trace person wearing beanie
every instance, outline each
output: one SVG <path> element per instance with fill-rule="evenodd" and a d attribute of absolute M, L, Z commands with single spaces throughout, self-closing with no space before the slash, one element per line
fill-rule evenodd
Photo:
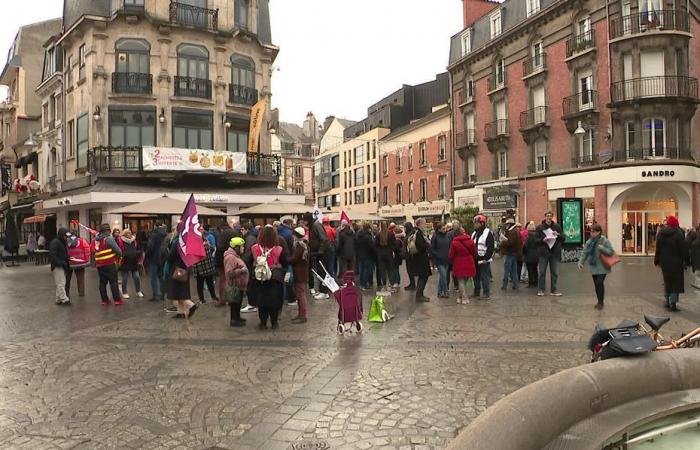
<path fill-rule="evenodd" d="M 690 265 L 689 253 L 684 233 L 680 228 L 679 220 L 674 216 L 668 216 L 666 220 L 666 226 L 659 231 L 657 238 L 654 265 L 661 267 L 664 283 L 664 291 L 665 302 L 664 306 L 672 311 L 678 311 L 677 302 L 678 304 L 680 294 L 684 292 L 684 269 Z"/>
<path fill-rule="evenodd" d="M 293 277 L 294 281 L 293 285 L 298 307 L 298 315 L 291 322 L 295 324 L 307 323 L 307 301 L 306 294 L 309 272 L 309 259 L 310 254 L 308 242 L 306 238 L 306 230 L 302 227 L 298 227 L 293 230 L 294 243 L 292 252 L 289 262 L 293 268 Z"/>
<path fill-rule="evenodd" d="M 249 280 L 249 272 L 247 266 L 241 257 L 243 255 L 245 244 L 245 240 L 240 237 L 232 237 L 229 242 L 228 248 L 224 253 L 224 278 L 225 276 L 224 300 L 229 304 L 230 310 L 230 327 L 240 327 L 245 326 L 246 320 L 242 318 L 240 308 L 241 306 L 243 293 L 247 288 Z"/>

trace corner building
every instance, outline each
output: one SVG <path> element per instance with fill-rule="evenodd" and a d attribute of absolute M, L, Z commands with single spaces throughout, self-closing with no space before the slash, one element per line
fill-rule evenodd
<path fill-rule="evenodd" d="M 556 211 L 557 198 L 582 198 L 586 226 L 596 222 L 602 225 L 618 252 L 625 254 L 654 254 L 657 228 L 667 214 L 677 214 L 683 228 L 699 224 L 700 183 L 698 98 L 700 3 L 696 0 L 623 0 L 601 1 L 509 0 L 499 3 L 482 0 L 463 0 L 464 29 L 451 38 L 450 62 L 453 133 L 455 153 L 455 206 L 472 204 L 480 207 L 493 222 L 499 222 L 506 210 L 515 208 L 519 222 L 540 221 L 546 210 Z"/>

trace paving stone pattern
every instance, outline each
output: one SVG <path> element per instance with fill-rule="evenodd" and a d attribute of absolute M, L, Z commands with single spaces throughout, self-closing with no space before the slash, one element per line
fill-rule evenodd
<path fill-rule="evenodd" d="M 205 304 L 191 320 L 174 320 L 157 304 L 137 299 L 120 308 L 99 306 L 94 270 L 88 273 L 88 296 L 65 308 L 53 305 L 52 280 L 47 268 L 24 265 L 18 268 L 0 268 L 0 440 L 0 448 L 63 449 L 370 449 L 441 449 L 487 407 L 510 392 L 563 369 L 588 362 L 585 343 L 596 320 L 612 324 L 624 318 L 641 319 L 643 313 L 662 315 L 660 275 L 648 259 L 626 259 L 609 278 L 607 306 L 602 313 L 593 309 L 593 288 L 589 274 L 576 272 L 574 265 L 564 265 L 560 286 L 564 297 L 536 297 L 531 289 L 500 291 L 500 261 L 496 263 L 493 300 L 466 305 L 435 298 L 436 275 L 431 278 L 428 293 L 434 301 L 417 305 L 406 291 L 388 299 L 397 317 L 387 324 L 367 324 L 363 334 L 335 335 L 336 307 L 333 301 L 311 301 L 310 321 L 302 326 L 289 323 L 297 308 L 286 306 L 279 331 L 257 331 L 255 315 L 248 315 L 248 327 L 237 329 L 228 327 L 228 311 Z M 682 297 L 681 308 L 664 330 L 674 336 L 700 322 L 700 295 L 692 291 Z M 366 312 L 371 296 L 365 295 Z"/>

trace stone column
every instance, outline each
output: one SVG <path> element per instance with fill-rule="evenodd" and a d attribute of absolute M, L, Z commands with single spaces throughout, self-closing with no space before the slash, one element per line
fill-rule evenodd
<path fill-rule="evenodd" d="M 214 46 L 215 56 L 214 54 L 216 67 L 214 86 L 215 104 L 214 108 L 213 127 L 214 150 L 222 150 L 226 149 L 226 129 L 223 124 L 224 122 L 223 118 L 227 110 L 226 87 L 226 72 L 224 63 L 227 50 L 226 46 Z"/>
<path fill-rule="evenodd" d="M 171 133 L 172 127 L 172 111 L 170 107 L 171 83 L 171 77 L 169 74 L 169 54 L 171 39 L 165 36 L 161 36 L 158 40 L 160 47 L 160 70 L 157 79 L 157 106 L 156 116 L 159 118 L 162 112 L 166 118 L 164 124 L 157 120 L 157 145 L 167 147 L 173 146 Z"/>
<path fill-rule="evenodd" d="M 107 83 L 110 75 L 106 70 L 104 66 L 105 54 L 105 41 L 108 37 L 105 24 L 101 22 L 95 22 L 94 27 L 91 55 L 93 62 L 92 100 L 92 108 L 90 112 L 91 131 L 94 138 L 93 142 L 96 146 L 109 145 L 107 129 L 109 121 L 108 118 L 108 104 L 107 100 L 108 88 Z M 92 116 L 99 106 L 100 112 L 100 120 L 95 120 Z"/>

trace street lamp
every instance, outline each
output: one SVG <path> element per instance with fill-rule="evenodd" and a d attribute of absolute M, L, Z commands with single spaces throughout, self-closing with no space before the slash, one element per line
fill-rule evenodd
<path fill-rule="evenodd" d="M 574 135 L 580 136 L 578 135 L 584 135 L 586 132 L 587 131 L 583 128 L 582 123 L 581 121 L 578 121 L 578 125 L 575 131 L 574 130 Z"/>
<path fill-rule="evenodd" d="M 609 142 L 611 138 L 611 131 L 609 127 L 605 126 L 592 125 L 586 124 L 585 129 L 581 121 L 578 121 L 577 126 L 573 134 L 576 136 L 582 136 L 586 134 L 588 130 L 601 130 L 605 132 L 604 138 L 606 142 Z"/>
<path fill-rule="evenodd" d="M 32 148 L 32 147 L 36 147 L 39 145 L 37 141 L 34 140 L 34 134 L 32 133 L 31 132 L 28 138 L 24 143 L 24 146 Z"/>

